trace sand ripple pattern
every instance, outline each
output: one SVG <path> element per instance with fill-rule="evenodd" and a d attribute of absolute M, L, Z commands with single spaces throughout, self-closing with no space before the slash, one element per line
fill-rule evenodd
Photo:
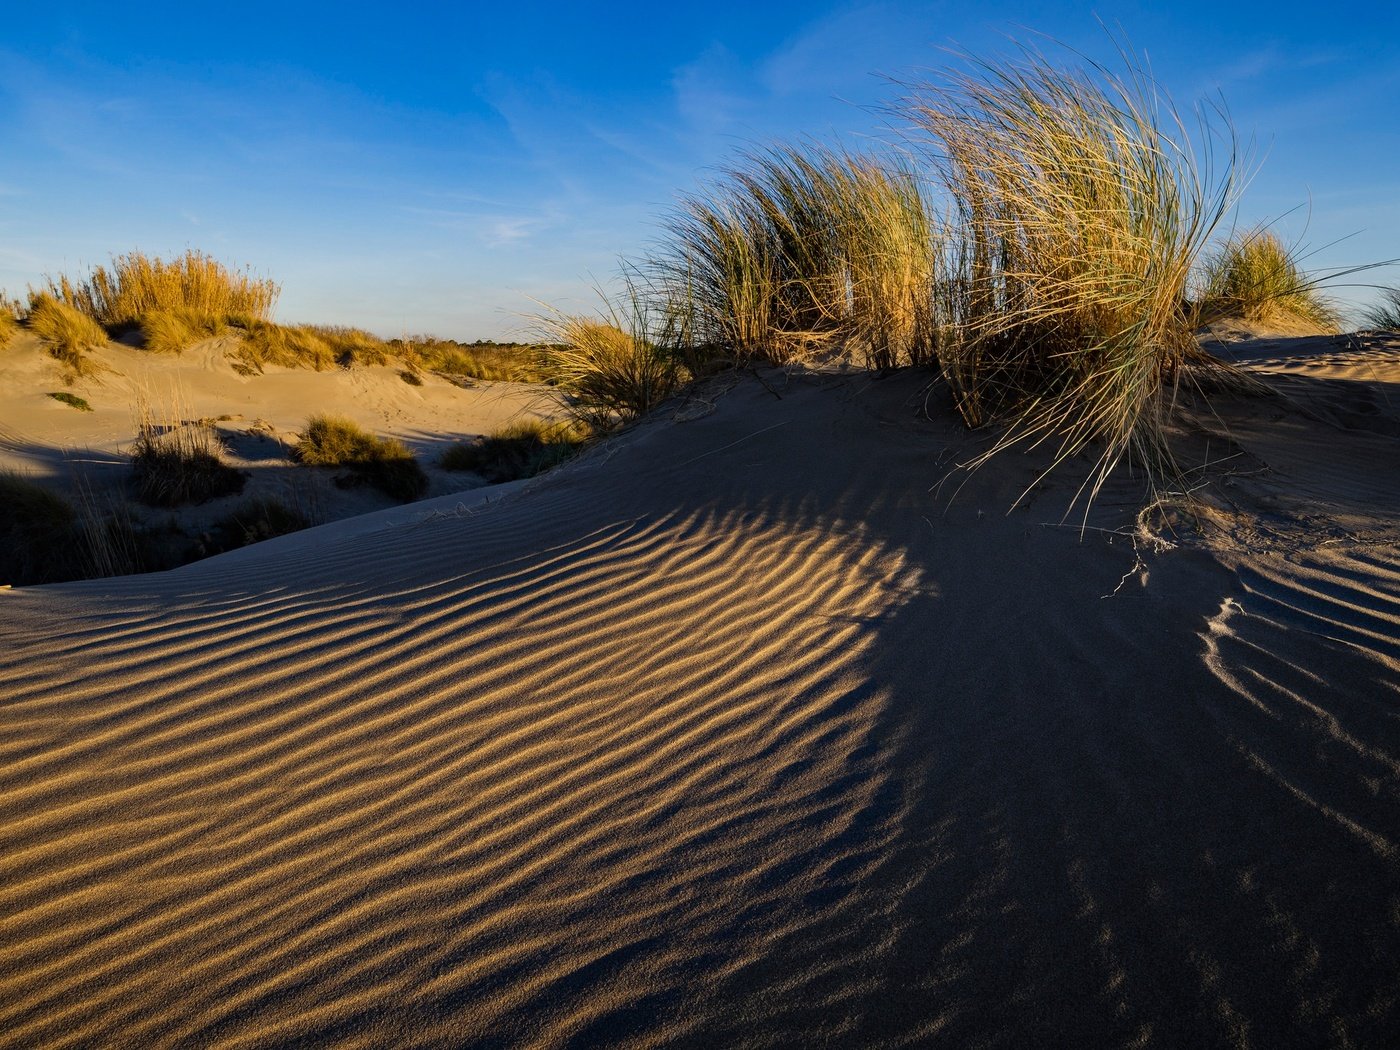
<path fill-rule="evenodd" d="M 1114 480 L 1088 533 L 1057 525 L 1075 482 L 1035 485 L 1044 463 L 1012 455 L 960 485 L 952 502 L 929 488 L 929 464 L 967 458 L 971 439 L 954 420 L 927 421 L 919 377 L 741 386 L 696 422 L 633 432 L 609 460 L 582 464 L 482 513 L 205 563 L 171 574 L 0 594 L 0 1045 L 7 1047 L 741 1046 L 1392 1046 L 1400 1024 L 1400 557 L 1394 544 L 1353 542 L 1282 554 L 1135 551 L 1113 509 L 1131 522 L 1142 491 Z"/>
<path fill-rule="evenodd" d="M 256 574 L 234 581 L 206 573 L 170 607 L 129 602 L 118 616 L 75 617 L 7 664 L 0 784 L 7 805 L 0 845 L 0 1043 L 23 1046 L 164 1045 L 240 1045 L 333 1038 L 374 1046 L 396 1029 L 428 1042 L 581 1038 L 640 982 L 653 999 L 680 998 L 716 928 L 742 929 L 790 890 L 782 870 L 859 871 L 877 861 L 878 836 L 842 845 L 843 829 L 891 820 L 869 728 L 882 698 L 855 669 L 869 628 L 909 585 L 898 558 L 865 541 L 858 557 L 837 556 L 856 530 L 765 528 L 761 514 L 698 512 L 681 517 L 619 519 L 522 556 L 497 558 L 519 523 L 472 530 L 461 575 L 414 584 L 413 564 L 453 538 L 422 531 L 399 552 L 333 551 L 306 566 L 308 579 L 363 576 L 307 592 Z M 59 692 L 48 670 L 56 664 L 76 672 Z M 606 986 L 576 997 L 595 971 L 609 974 Z M 581 506 L 552 504 L 561 521 L 580 517 Z"/>

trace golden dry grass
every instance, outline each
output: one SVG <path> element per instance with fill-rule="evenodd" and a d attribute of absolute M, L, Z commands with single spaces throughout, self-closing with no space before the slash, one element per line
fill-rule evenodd
<path fill-rule="evenodd" d="M 1199 309 L 1204 320 L 1222 316 L 1239 316 L 1251 321 L 1300 321 L 1313 326 L 1323 333 L 1334 333 L 1339 330 L 1341 319 L 1337 307 L 1321 293 L 1315 282 L 1306 275 L 1293 252 L 1271 230 L 1256 228 L 1232 236 L 1206 259 Z"/>
<path fill-rule="evenodd" d="M 41 339 L 52 355 L 62 362 L 73 375 L 84 375 L 92 370 L 87 357 L 88 351 L 105 346 L 108 337 L 104 329 L 86 314 L 46 293 L 40 292 L 31 296 L 26 322 L 30 330 Z"/>
<path fill-rule="evenodd" d="M 274 281 L 230 268 L 207 254 L 192 249 L 169 262 L 137 251 L 113 257 L 110 266 L 96 266 L 85 279 L 75 282 L 64 276 L 48 279 L 46 291 L 55 298 L 79 310 L 104 326 L 136 324 L 152 312 L 189 311 L 206 316 L 242 314 L 265 320 L 270 317 L 281 288 Z"/>

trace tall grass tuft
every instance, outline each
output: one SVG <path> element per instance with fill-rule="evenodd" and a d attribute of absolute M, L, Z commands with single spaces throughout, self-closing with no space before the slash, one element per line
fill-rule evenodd
<path fill-rule="evenodd" d="M 108 334 L 91 317 L 46 293 L 40 292 L 31 295 L 27 319 L 28 328 L 45 343 L 51 354 L 59 360 L 75 375 L 89 374 L 91 365 L 86 356 L 88 351 L 105 346 Z"/>
<path fill-rule="evenodd" d="M 270 317 L 280 291 L 278 284 L 245 271 L 233 270 L 198 250 L 190 250 L 170 262 L 135 251 L 112 258 L 110 267 L 96 266 L 85 280 L 75 283 L 65 276 L 47 280 L 47 293 L 105 326 L 135 325 L 152 312 L 188 311 L 207 316 L 242 314 L 265 320 Z"/>
<path fill-rule="evenodd" d="M 1271 230 L 1256 228 L 1231 237 L 1206 259 L 1200 305 L 1202 319 L 1231 315 L 1254 321 L 1300 321 L 1329 333 L 1335 333 L 1340 327 L 1340 312 L 1304 273 L 1294 255 Z"/>
<path fill-rule="evenodd" d="M 684 342 L 727 353 L 737 362 L 785 362 L 825 349 L 854 355 L 877 367 L 929 361 L 936 338 L 931 298 L 941 236 L 916 173 L 905 163 L 816 146 L 783 146 L 747 155 L 704 195 L 688 197 L 668 225 L 668 240 L 646 265 L 669 308 L 685 311 Z"/>
<path fill-rule="evenodd" d="M 421 497 L 428 488 L 428 478 L 408 448 L 398 439 L 377 437 L 346 417 L 321 414 L 311 417 L 294 451 L 299 461 L 309 466 L 346 467 L 352 473 L 337 484 L 368 484 L 397 499 L 407 502 Z"/>
<path fill-rule="evenodd" d="M 970 61 L 967 70 L 912 89 L 897 108 L 929 142 L 926 156 L 952 203 L 950 233 L 934 300 L 943 333 L 937 357 L 967 424 L 1002 423 L 1008 430 L 993 452 L 1023 438 L 1056 442 L 1056 465 L 1096 441 L 1102 442 L 1097 468 L 1087 485 L 1090 499 L 1114 466 L 1126 456 L 1144 466 L 1153 478 L 1176 475 L 1163 430 L 1178 381 L 1213 363 L 1198 347 L 1186 295 L 1192 270 L 1238 193 L 1239 146 L 1233 128 L 1198 113 L 1199 149 L 1184 121 L 1138 61 L 1125 50 L 1126 72 L 1058 68 L 1039 52 L 1025 47 L 1015 62 Z"/>
<path fill-rule="evenodd" d="M 241 492 L 247 476 L 222 460 L 224 449 L 213 429 L 203 422 L 182 420 L 177 401 L 173 406 L 173 422 L 160 421 L 145 401 L 140 404 L 137 436 L 130 453 L 133 486 L 138 500 L 150 506 L 167 507 L 198 503 Z"/>
<path fill-rule="evenodd" d="M 551 340 L 539 350 L 541 371 L 549 377 L 558 400 L 571 417 L 588 429 L 600 432 L 638 419 L 674 393 L 683 377 L 675 352 L 674 315 L 658 315 L 639 285 L 629 278 L 622 301 L 606 303 L 600 315 L 590 317 L 556 312 L 540 316 L 536 322 Z"/>
<path fill-rule="evenodd" d="M 1382 288 L 1380 301 L 1367 309 L 1363 316 L 1364 323 L 1371 328 L 1392 331 L 1400 331 L 1400 288 Z"/>

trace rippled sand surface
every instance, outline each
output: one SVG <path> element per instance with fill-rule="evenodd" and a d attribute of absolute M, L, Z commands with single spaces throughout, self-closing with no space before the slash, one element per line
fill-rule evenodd
<path fill-rule="evenodd" d="M 742 385 L 626 435 L 612 446 L 496 503 L 370 531 L 327 528 L 160 575 L 0 592 L 0 1046 L 674 1046 L 1381 1045 L 1400 1028 L 1400 463 L 1395 355 L 1370 349 L 1381 376 L 1309 374 L 1287 400 L 1225 404 L 1189 437 L 1247 453 L 1214 476 L 1219 527 L 1154 543 L 1134 528 L 1141 482 L 1113 479 L 1084 530 L 1060 524 L 1077 479 L 1055 476 L 1007 514 L 1040 465 L 1019 453 L 932 487 L 981 441 L 926 404 L 919 378 L 821 375 Z M 1295 386 L 1284 354 L 1247 365 Z"/>

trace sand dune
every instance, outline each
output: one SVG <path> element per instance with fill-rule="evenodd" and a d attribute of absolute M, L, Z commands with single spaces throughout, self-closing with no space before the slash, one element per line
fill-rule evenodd
<path fill-rule="evenodd" d="M 921 378 L 818 374 L 740 386 L 641 426 L 582 460 L 491 502 L 376 528 L 326 528 L 159 575 L 0 592 L 0 1046 L 233 1046 L 1384 1045 L 1400 1024 L 1400 543 L 1394 353 L 1364 350 L 1298 390 L 1280 356 L 1315 357 L 1318 345 L 1287 345 L 1250 363 L 1289 399 L 1223 401 L 1188 427 L 1182 441 L 1233 452 L 1209 472 L 1212 523 L 1153 539 L 1135 529 L 1141 483 L 1115 476 L 1082 530 L 1062 523 L 1074 472 L 1034 484 L 1043 461 L 1020 453 L 933 485 L 982 443 L 940 410 L 927 419 Z M 1345 428 L 1327 414 L 1368 403 L 1379 425 Z"/>

